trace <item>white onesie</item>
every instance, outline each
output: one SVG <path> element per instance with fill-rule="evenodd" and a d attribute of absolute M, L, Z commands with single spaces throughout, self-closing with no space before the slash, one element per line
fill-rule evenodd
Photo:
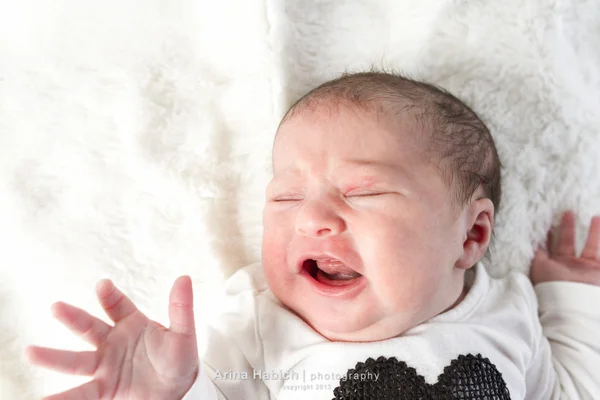
<path fill-rule="evenodd" d="M 260 265 L 254 264 L 239 271 L 226 282 L 227 310 L 208 329 L 207 349 L 202 359 L 201 374 L 183 400 L 217 399 L 252 400 L 411 399 L 600 399 L 600 287 L 572 282 L 549 282 L 533 286 L 524 274 L 512 273 L 502 279 L 492 279 L 481 263 L 474 267 L 470 290 L 462 302 L 454 308 L 394 338 L 372 343 L 331 342 L 314 331 L 300 318 L 280 303 L 267 287 Z"/>

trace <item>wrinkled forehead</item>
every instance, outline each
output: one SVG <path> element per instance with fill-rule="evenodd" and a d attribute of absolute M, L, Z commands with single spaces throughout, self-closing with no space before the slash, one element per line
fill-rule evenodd
<path fill-rule="evenodd" d="M 276 133 L 273 146 L 273 164 L 288 161 L 294 151 L 311 150 L 315 153 L 321 152 L 323 156 L 333 152 L 339 155 L 346 150 L 356 153 L 361 153 L 365 157 L 385 157 L 401 159 L 410 159 L 413 163 L 426 152 L 430 134 L 428 129 L 421 125 L 410 111 L 380 105 L 362 106 L 346 100 L 327 101 L 321 99 L 305 104 L 299 104 L 284 117 Z"/>
<path fill-rule="evenodd" d="M 350 108 L 333 112 L 329 109 L 325 112 L 314 112 L 297 114 L 285 121 L 281 126 L 274 144 L 273 153 L 273 174 L 278 177 L 324 177 L 334 179 L 341 176 L 374 176 L 390 178 L 397 175 L 417 179 L 430 167 L 422 157 L 423 146 L 414 139 L 418 132 L 412 132 L 414 125 L 396 122 L 392 123 L 383 120 L 374 113 Z"/>

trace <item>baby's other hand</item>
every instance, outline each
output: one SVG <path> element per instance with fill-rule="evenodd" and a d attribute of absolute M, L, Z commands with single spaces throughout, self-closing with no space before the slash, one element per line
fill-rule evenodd
<path fill-rule="evenodd" d="M 600 215 L 592 218 L 586 243 L 580 256 L 576 256 L 575 243 L 575 214 L 571 211 L 566 211 L 563 216 L 560 225 L 558 237 L 555 241 L 552 234 L 548 231 L 547 250 L 538 247 L 531 266 L 530 277 L 534 285 L 542 282 L 559 281 L 567 281 L 585 283 L 600 286 Z"/>
<path fill-rule="evenodd" d="M 170 328 L 165 327 L 146 317 L 129 298 L 116 288 L 110 280 L 102 280 L 97 287 L 97 295 L 103 308 L 115 324 L 111 326 L 81 309 L 61 302 L 55 304 L 53 308 L 56 318 L 78 335 L 96 347 L 95 351 L 76 352 L 35 346 L 27 347 L 27 354 L 30 362 L 36 365 L 69 374 L 91 376 L 92 380 L 82 385 L 52 396 L 46 397 L 45 400 L 74 400 L 141 399 L 148 400 L 181 399 L 192 385 L 199 371 L 199 363 L 194 321 L 192 284 L 189 277 L 181 277 L 175 281 L 171 291 L 169 305 Z"/>

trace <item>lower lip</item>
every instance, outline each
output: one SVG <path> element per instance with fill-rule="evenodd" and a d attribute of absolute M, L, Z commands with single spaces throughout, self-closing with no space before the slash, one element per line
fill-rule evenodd
<path fill-rule="evenodd" d="M 348 284 L 339 286 L 327 285 L 320 282 L 313 278 L 307 270 L 303 269 L 300 274 L 305 279 L 307 279 L 313 288 L 318 294 L 329 297 L 351 297 L 360 291 L 366 284 L 366 279 L 362 276 L 354 279 Z"/>

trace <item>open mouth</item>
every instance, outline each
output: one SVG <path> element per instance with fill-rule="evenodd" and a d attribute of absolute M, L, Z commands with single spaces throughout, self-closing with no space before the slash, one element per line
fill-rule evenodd
<path fill-rule="evenodd" d="M 322 259 L 318 260 L 312 259 L 306 259 L 301 267 L 316 281 L 324 285 L 331 286 L 346 286 L 354 283 L 358 278 L 362 277 L 362 275 L 343 264 L 341 261 L 333 259 Z"/>

